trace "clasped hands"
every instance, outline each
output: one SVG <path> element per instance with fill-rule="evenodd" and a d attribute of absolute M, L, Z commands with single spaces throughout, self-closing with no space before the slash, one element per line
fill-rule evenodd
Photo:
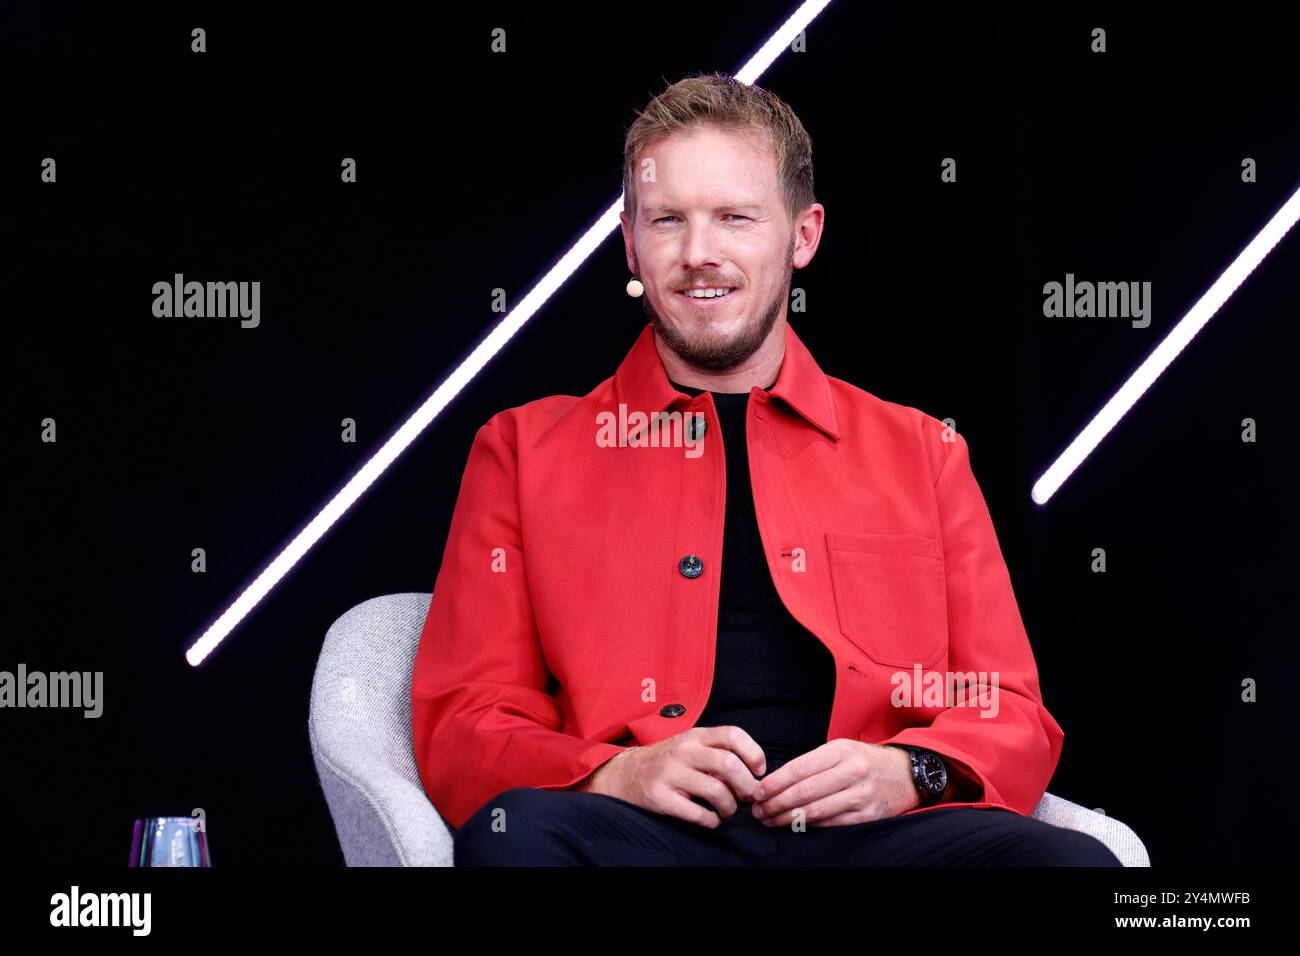
<path fill-rule="evenodd" d="M 750 812 L 767 826 L 788 826 L 801 809 L 804 823 L 813 826 L 851 825 L 896 815 L 919 806 L 921 800 L 912 779 L 911 755 L 904 749 L 843 738 L 835 739 L 793 759 L 767 776 L 763 749 L 742 728 L 730 726 L 694 728 L 655 744 L 631 747 L 610 760 L 574 789 L 607 794 L 662 813 L 712 828 L 736 812 Z M 691 798 L 702 797 L 718 812 L 711 812 Z"/>

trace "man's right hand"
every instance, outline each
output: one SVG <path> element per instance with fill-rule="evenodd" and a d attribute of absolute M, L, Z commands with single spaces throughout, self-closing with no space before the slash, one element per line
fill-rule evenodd
<path fill-rule="evenodd" d="M 632 747 L 608 760 L 572 789 L 613 796 L 654 811 L 714 829 L 737 811 L 738 801 L 752 802 L 752 791 L 766 770 L 765 755 L 755 740 L 739 726 L 695 727 L 654 744 Z M 701 797 L 719 812 L 713 813 L 690 798 Z"/>

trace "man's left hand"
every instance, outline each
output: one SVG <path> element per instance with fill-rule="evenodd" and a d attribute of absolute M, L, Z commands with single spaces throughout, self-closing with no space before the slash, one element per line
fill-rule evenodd
<path fill-rule="evenodd" d="M 904 749 L 838 737 L 788 762 L 761 780 L 751 812 L 769 826 L 786 826 L 793 820 L 795 811 L 802 808 L 805 823 L 815 826 L 850 825 L 893 816 L 919 806 L 921 801 L 912 776 L 911 755 Z"/>

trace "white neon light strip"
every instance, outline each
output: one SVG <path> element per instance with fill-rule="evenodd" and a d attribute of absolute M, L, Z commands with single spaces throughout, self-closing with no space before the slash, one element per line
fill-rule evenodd
<path fill-rule="evenodd" d="M 1300 218 L 1300 188 L 1287 201 L 1141 364 L 1121 387 L 1033 485 L 1030 497 L 1038 504 L 1045 504 L 1206 324 Z"/>
<path fill-rule="evenodd" d="M 436 417 L 563 284 L 619 224 L 623 192 L 541 280 L 354 475 L 190 647 L 185 656 L 191 666 L 198 666 L 237 626 L 410 445 Z M 735 75 L 738 80 L 752 85 L 808 24 L 829 4 L 830 0 L 806 0 Z"/>

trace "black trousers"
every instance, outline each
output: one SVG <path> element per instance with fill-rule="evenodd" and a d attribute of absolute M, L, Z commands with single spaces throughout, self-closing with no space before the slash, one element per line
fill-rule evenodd
<path fill-rule="evenodd" d="M 712 829 L 644 808 L 620 798 L 594 793 L 516 787 L 497 795 L 472 815 L 454 834 L 454 866 L 1120 866 L 1119 860 L 1096 838 L 999 808 L 945 807 L 853 825 L 794 828 L 768 826 L 752 816 L 752 803 L 739 803 L 737 812 Z"/>

